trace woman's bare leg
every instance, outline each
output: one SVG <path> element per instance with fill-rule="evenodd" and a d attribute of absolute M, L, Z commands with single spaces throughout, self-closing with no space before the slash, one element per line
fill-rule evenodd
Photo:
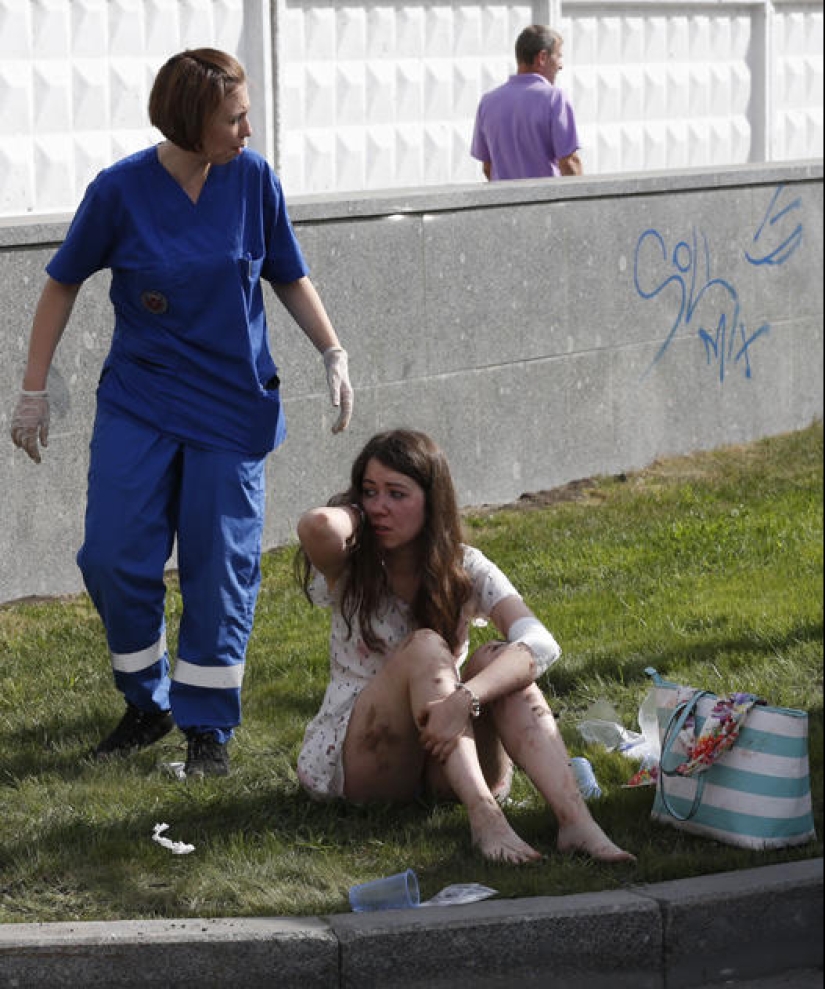
<path fill-rule="evenodd" d="M 517 766 L 526 773 L 550 807 L 558 822 L 558 849 L 562 852 L 582 852 L 598 860 L 610 862 L 633 861 L 634 856 L 615 845 L 605 834 L 593 818 L 580 792 L 571 768 L 569 757 L 558 727 L 542 692 L 534 683 L 496 701 L 490 707 L 493 721 L 504 748 Z M 475 655 L 471 663 L 490 661 L 496 646 L 490 645 L 485 656 Z"/>
<path fill-rule="evenodd" d="M 345 796 L 356 801 L 387 799 L 410 799 L 415 796 L 423 780 L 428 757 L 419 739 L 418 725 L 422 723 L 428 704 L 452 693 L 456 687 L 454 659 L 442 639 L 430 631 L 422 630 L 410 636 L 389 658 L 381 670 L 359 696 L 349 724 L 344 747 Z M 510 826 L 486 783 L 480 766 L 472 733 L 468 730 L 439 768 L 449 789 L 466 808 L 473 842 L 486 858 L 516 863 L 539 859 L 540 854 L 520 839 Z"/>

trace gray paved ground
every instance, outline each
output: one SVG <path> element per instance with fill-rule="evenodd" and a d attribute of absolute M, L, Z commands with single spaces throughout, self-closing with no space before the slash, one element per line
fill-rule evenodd
<path fill-rule="evenodd" d="M 823 989 L 823 969 L 805 969 L 791 971 L 779 975 L 744 981 L 725 981 L 720 983 L 706 984 L 695 989 L 723 989 L 728 986 L 738 989 Z"/>

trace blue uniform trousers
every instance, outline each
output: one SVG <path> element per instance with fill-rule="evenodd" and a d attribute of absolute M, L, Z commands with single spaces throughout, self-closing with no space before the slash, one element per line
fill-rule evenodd
<path fill-rule="evenodd" d="M 265 499 L 264 459 L 227 451 L 201 449 L 174 439 L 132 419 L 99 407 L 92 436 L 84 542 L 77 556 L 85 584 L 105 626 L 116 686 L 132 704 L 143 710 L 170 710 L 181 730 L 211 731 L 224 743 L 240 720 L 240 695 L 246 652 L 260 580 L 260 557 Z M 176 541 L 182 606 L 175 668 L 170 680 L 170 663 L 166 643 L 164 570 Z"/>

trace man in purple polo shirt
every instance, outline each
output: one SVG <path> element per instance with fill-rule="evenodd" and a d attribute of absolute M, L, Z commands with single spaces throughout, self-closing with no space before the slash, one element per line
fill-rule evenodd
<path fill-rule="evenodd" d="M 582 174 L 583 168 L 578 152 L 579 144 L 573 110 L 566 95 L 554 84 L 556 75 L 562 67 L 563 40 L 557 32 L 543 25 L 532 25 L 521 33 L 516 42 L 517 74 L 511 76 L 507 82 L 483 96 L 478 107 L 470 154 L 481 162 L 485 176 L 491 181 Z"/>

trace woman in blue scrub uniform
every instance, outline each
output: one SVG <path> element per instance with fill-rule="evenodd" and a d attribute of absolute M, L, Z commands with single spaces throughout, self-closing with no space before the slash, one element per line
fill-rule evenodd
<path fill-rule="evenodd" d="M 101 371 L 91 446 L 84 542 L 77 557 L 85 584 L 104 622 L 116 685 L 126 700 L 126 714 L 94 753 L 105 756 L 144 748 L 178 726 L 188 737 L 186 776 L 225 775 L 228 771 L 227 744 L 240 720 L 240 693 L 260 574 L 265 458 L 286 436 L 277 368 L 270 353 L 261 282 L 265 279 L 324 360 L 331 399 L 339 412 L 333 432 L 347 428 L 354 404 L 345 353 L 313 285 L 292 228 L 278 178 L 263 158 L 247 148 L 249 100 L 244 68 L 229 54 L 209 48 L 175 54 L 158 72 L 149 99 L 149 117 L 166 139 L 105 169 L 90 184 L 65 239 L 47 267 L 48 277 L 34 316 L 26 370 L 11 426 L 12 441 L 39 464 L 49 429 L 48 371 L 82 283 L 97 270 L 110 268 L 115 324 L 111 348 Z M 176 541 L 182 604 L 177 660 L 171 673 L 165 637 L 165 567 Z"/>

